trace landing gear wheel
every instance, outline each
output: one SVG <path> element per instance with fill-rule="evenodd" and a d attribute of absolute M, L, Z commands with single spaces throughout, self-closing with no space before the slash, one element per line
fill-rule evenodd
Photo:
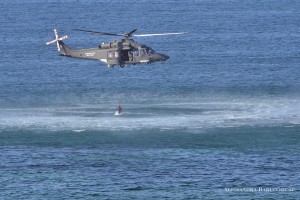
<path fill-rule="evenodd" d="M 124 68 L 126 66 L 124 65 L 120 65 L 121 68 Z"/>
<path fill-rule="evenodd" d="M 113 68 L 115 66 L 113 65 L 108 65 L 109 68 Z"/>

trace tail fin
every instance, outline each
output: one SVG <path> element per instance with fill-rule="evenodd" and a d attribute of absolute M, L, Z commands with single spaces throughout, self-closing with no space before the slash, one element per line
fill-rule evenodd
<path fill-rule="evenodd" d="M 65 42 L 59 41 L 58 41 L 61 52 L 61 55 L 70 56 L 71 55 L 71 51 L 72 51 L 68 46 L 63 43 Z"/>

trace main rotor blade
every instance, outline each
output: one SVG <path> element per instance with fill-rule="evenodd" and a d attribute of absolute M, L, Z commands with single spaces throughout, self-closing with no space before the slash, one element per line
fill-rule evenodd
<path fill-rule="evenodd" d="M 131 36 L 142 37 L 146 37 L 155 36 L 170 35 L 176 35 L 187 34 L 187 32 L 181 32 L 177 33 L 167 33 L 153 34 L 134 34 Z"/>
<path fill-rule="evenodd" d="M 126 34 L 130 36 L 133 34 L 133 33 L 137 31 L 137 29 L 134 29 L 130 32 Z"/>
<path fill-rule="evenodd" d="M 101 32 L 93 31 L 78 29 L 74 29 L 72 30 L 78 31 L 87 32 L 93 34 L 107 35 L 114 36 L 123 36 L 123 34 L 117 34 L 111 33 Z"/>

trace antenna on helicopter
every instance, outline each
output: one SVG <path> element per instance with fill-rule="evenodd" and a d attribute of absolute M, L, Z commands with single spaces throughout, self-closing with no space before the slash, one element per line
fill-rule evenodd
<path fill-rule="evenodd" d="M 56 42 L 57 43 L 57 47 L 59 53 L 60 52 L 60 48 L 59 41 L 61 41 L 68 38 L 68 36 L 67 35 L 59 38 L 57 29 L 54 29 L 55 37 L 56 39 L 53 40 L 46 43 L 46 45 L 48 45 Z"/>

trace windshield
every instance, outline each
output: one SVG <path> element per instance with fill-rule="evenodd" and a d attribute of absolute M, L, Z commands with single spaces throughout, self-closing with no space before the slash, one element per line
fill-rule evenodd
<path fill-rule="evenodd" d="M 152 48 L 148 47 L 146 49 L 148 55 L 156 53 Z"/>

